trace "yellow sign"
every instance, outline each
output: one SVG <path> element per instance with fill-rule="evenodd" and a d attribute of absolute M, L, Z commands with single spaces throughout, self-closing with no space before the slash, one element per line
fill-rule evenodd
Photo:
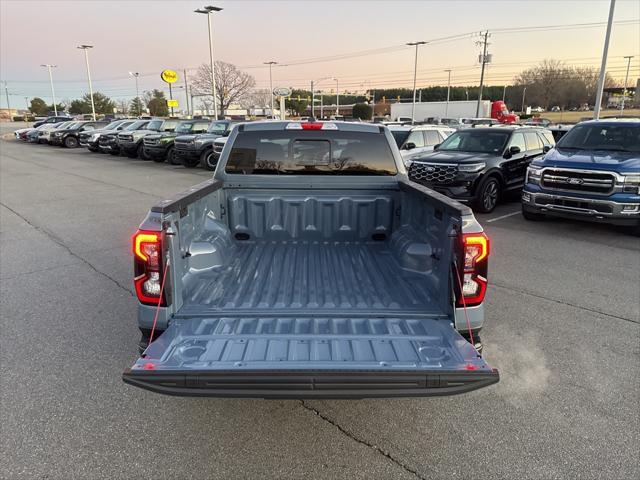
<path fill-rule="evenodd" d="M 177 99 L 168 99 L 167 102 L 167 106 L 170 107 L 178 107 L 179 105 L 179 103 Z"/>
<path fill-rule="evenodd" d="M 167 69 L 168 70 L 163 70 L 161 73 L 161 78 L 164 82 L 169 83 L 175 83 L 178 79 L 178 75 L 175 71 Z"/>

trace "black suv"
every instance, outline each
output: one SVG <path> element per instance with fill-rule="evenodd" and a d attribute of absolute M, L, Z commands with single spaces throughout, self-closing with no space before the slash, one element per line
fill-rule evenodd
<path fill-rule="evenodd" d="M 145 153 L 153 160 L 160 163 L 166 160 L 173 165 L 177 165 L 183 163 L 177 159 L 175 153 L 174 142 L 175 138 L 182 135 L 186 135 L 206 133 L 211 122 L 209 119 L 193 119 L 180 121 L 173 132 L 166 132 L 146 135 L 143 140 Z"/>
<path fill-rule="evenodd" d="M 69 148 L 77 148 L 79 145 L 79 137 L 82 132 L 89 132 L 97 129 L 101 129 L 108 125 L 109 122 L 101 121 L 81 121 L 75 122 L 69 128 L 63 129 L 58 129 L 52 132 L 50 136 L 49 144 L 63 146 Z"/>
<path fill-rule="evenodd" d="M 233 126 L 237 123 L 230 120 L 212 121 L 206 133 L 201 134 L 181 135 L 175 138 L 174 145 L 176 158 L 181 161 L 184 166 L 191 169 L 201 163 L 204 168 L 214 171 L 217 159 L 214 160 L 214 154 L 213 149 L 215 139 L 224 136 L 228 136 Z"/>
<path fill-rule="evenodd" d="M 476 211 L 487 213 L 493 211 L 503 193 L 520 191 L 524 184 L 527 168 L 532 160 L 541 156 L 555 145 L 555 140 L 549 130 L 536 127 L 500 127 L 469 128 L 456 131 L 435 148 L 434 152 L 412 160 L 409 172 L 410 179 L 464 203 L 469 203 Z"/>

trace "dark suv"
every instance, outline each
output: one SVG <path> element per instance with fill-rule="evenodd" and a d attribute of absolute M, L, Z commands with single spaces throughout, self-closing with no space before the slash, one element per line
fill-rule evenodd
<path fill-rule="evenodd" d="M 89 132 L 94 130 L 101 129 L 108 125 L 109 122 L 101 121 L 80 121 L 72 124 L 70 128 L 62 129 L 57 129 L 51 133 L 49 143 L 51 145 L 57 145 L 69 148 L 77 148 L 79 145 L 79 137 L 82 132 Z"/>
<path fill-rule="evenodd" d="M 556 144 L 550 131 L 536 127 L 501 127 L 470 128 L 457 131 L 436 147 L 434 152 L 414 159 L 409 170 L 410 179 L 464 203 L 469 203 L 476 211 L 488 213 L 494 209 L 503 193 L 519 191 L 523 187 L 528 165 L 534 159 L 541 156 Z"/>
<path fill-rule="evenodd" d="M 145 152 L 150 158 L 156 162 L 164 162 L 166 160 L 171 164 L 176 165 L 182 163 L 177 158 L 175 154 L 174 141 L 177 136 L 206 133 L 211 121 L 206 119 L 181 120 L 173 132 L 166 132 L 146 135 L 143 140 Z"/>
<path fill-rule="evenodd" d="M 230 120 L 221 120 L 212 122 L 206 133 L 201 134 L 181 135 L 175 138 L 174 144 L 176 159 L 181 161 L 184 166 L 191 169 L 201 163 L 204 168 L 214 171 L 217 159 L 214 160 L 214 154 L 213 149 L 215 140 L 222 136 L 228 136 L 233 126 L 237 123 Z"/>

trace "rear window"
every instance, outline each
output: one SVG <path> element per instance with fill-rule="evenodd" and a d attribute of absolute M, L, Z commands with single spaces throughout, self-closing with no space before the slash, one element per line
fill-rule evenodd
<path fill-rule="evenodd" d="M 640 152 L 640 124 L 635 125 L 621 124 L 586 124 L 573 127 L 558 143 L 558 147 L 568 149 L 601 150 L 632 152 Z"/>
<path fill-rule="evenodd" d="M 380 133 L 329 131 L 287 131 L 262 131 L 240 132 L 236 138 L 229 156 L 225 170 L 228 174 L 319 175 L 395 175 L 397 172 L 393 155 L 385 135 Z"/>

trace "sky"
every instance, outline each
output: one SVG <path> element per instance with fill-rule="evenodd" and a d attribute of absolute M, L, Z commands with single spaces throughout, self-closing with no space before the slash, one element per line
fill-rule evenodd
<path fill-rule="evenodd" d="M 76 1 L 0 0 L 0 108 L 6 108 L 4 80 L 12 107 L 25 108 L 25 97 L 40 96 L 48 102 L 52 101 L 47 70 L 40 64 L 55 64 L 54 84 L 58 101 L 77 98 L 88 91 L 85 62 L 79 44 L 95 45 L 89 54 L 94 89 L 116 99 L 132 99 L 136 96 L 135 81 L 127 72 L 140 72 L 139 89 L 166 88 L 159 75 L 164 68 L 178 70 L 182 84 L 182 69 L 192 76 L 197 66 L 210 60 L 206 17 L 192 11 L 210 3 L 224 9 L 213 16 L 214 58 L 232 63 L 255 77 L 257 88 L 269 88 L 269 69 L 262 62 L 279 61 L 273 69 L 273 85 L 307 89 L 311 80 L 327 92 L 335 91 L 336 82 L 326 78 L 337 78 L 339 91 L 362 92 L 369 89 L 412 85 L 415 49 L 406 42 L 427 41 L 418 51 L 418 86 L 447 85 L 447 69 L 451 69 L 451 85 L 477 85 L 480 79 L 478 33 L 488 29 L 492 62 L 486 74 L 486 85 L 508 84 L 517 72 L 550 57 L 577 66 L 599 67 L 605 32 L 605 25 L 563 27 L 569 25 L 607 22 L 610 0 L 450 0 L 446 1 L 406 0 L 297 0 L 281 1 L 259 0 L 149 0 L 80 0 Z M 625 55 L 633 55 L 629 85 L 634 84 L 640 72 L 640 0 L 617 0 L 607 70 L 615 78 L 623 79 L 626 67 Z M 518 27 L 543 27 L 523 31 Z"/>

